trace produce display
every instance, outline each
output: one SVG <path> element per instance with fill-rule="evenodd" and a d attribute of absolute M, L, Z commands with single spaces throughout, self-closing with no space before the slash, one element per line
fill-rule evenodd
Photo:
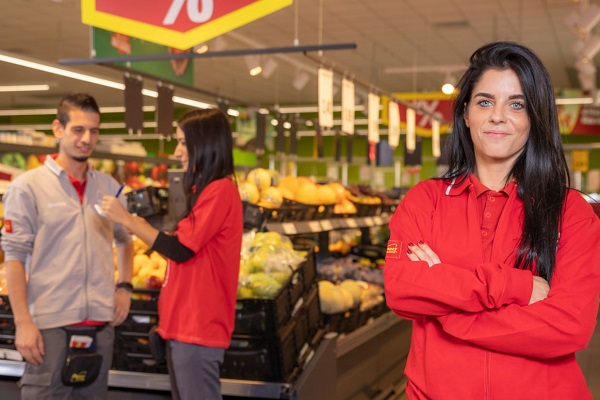
<path fill-rule="evenodd" d="M 290 176 L 280 177 L 277 172 L 261 168 L 254 168 L 248 172 L 245 178 L 239 178 L 238 188 L 242 200 L 260 206 L 270 209 L 278 209 L 287 202 L 292 204 L 297 203 L 312 206 L 333 206 L 333 213 L 340 215 L 349 215 L 358 213 L 357 206 L 364 205 L 370 206 L 382 204 L 382 199 L 373 193 L 366 194 L 357 190 L 351 191 L 338 182 L 331 182 L 323 184 L 318 183 L 307 177 L 298 177 Z"/>
<path fill-rule="evenodd" d="M 306 259 L 307 252 L 294 250 L 290 239 L 275 232 L 262 232 L 250 231 L 243 235 L 238 286 L 238 299 L 254 298 L 269 299 L 274 297 L 296 269 L 300 263 Z"/>
<path fill-rule="evenodd" d="M 338 284 L 334 284 L 333 282 L 326 280 L 319 281 L 319 296 L 321 305 L 321 309 L 324 314 L 335 314 L 358 308 L 359 311 L 364 311 L 372 308 L 380 304 L 384 301 L 383 292 L 383 288 L 380 286 L 361 281 L 351 279 L 347 279 Z"/>
<path fill-rule="evenodd" d="M 137 289 L 159 289 L 162 285 L 165 275 L 167 264 L 167 260 L 158 253 L 154 251 L 150 252 L 148 246 L 138 238 L 134 238 L 134 252 L 132 285 Z M 116 258 L 116 249 L 113 249 L 113 259 L 115 266 L 114 274 L 115 282 L 119 282 Z M 143 297 L 144 295 L 134 294 L 134 299 Z"/>

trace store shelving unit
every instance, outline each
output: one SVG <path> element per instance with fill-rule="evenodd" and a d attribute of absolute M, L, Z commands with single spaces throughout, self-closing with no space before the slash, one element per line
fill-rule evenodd
<path fill-rule="evenodd" d="M 353 393 L 368 390 L 374 393 L 393 386 L 403 378 L 402 372 L 408 350 L 410 331 L 410 323 L 401 319 L 392 313 L 388 312 L 357 330 L 345 335 L 327 334 L 303 367 L 303 371 L 294 383 L 279 382 L 266 382 L 225 379 L 221 379 L 223 395 L 252 398 L 276 399 L 319 400 L 344 399 Z M 111 370 L 109 374 L 109 386 L 113 388 L 122 388 L 159 391 L 170 391 L 169 375 Z M 0 376 L 17 378 L 21 376 L 24 370 L 24 363 L 19 361 L 0 360 Z M 361 363 L 349 363 L 347 359 L 362 359 Z"/>

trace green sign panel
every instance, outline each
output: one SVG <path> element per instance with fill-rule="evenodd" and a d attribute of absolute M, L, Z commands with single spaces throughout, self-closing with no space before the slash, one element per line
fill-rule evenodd
<path fill-rule="evenodd" d="M 125 35 L 93 27 L 92 30 L 92 46 L 94 56 L 100 58 L 107 57 L 152 55 L 165 54 L 180 53 L 184 51 L 161 45 Z M 193 63 L 191 59 L 183 59 L 179 60 L 161 60 L 137 62 L 123 62 L 118 64 L 130 69 L 149 74 L 170 81 L 189 86 L 193 86 Z"/>

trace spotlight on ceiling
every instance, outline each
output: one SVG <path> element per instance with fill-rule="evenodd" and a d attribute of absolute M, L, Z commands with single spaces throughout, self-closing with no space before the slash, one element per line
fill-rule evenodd
<path fill-rule="evenodd" d="M 261 74 L 263 70 L 263 69 L 260 63 L 260 57 L 257 55 L 245 55 L 244 59 L 249 71 L 250 76 L 257 76 Z"/>
<path fill-rule="evenodd" d="M 305 71 L 301 70 L 297 70 L 293 79 L 292 84 L 295 89 L 299 91 L 303 90 L 304 88 L 308 83 L 310 79 L 310 75 Z"/>
<path fill-rule="evenodd" d="M 279 64 L 278 63 L 274 58 L 270 57 L 264 61 L 262 68 L 262 72 L 261 76 L 266 79 L 270 78 L 277 68 Z"/>

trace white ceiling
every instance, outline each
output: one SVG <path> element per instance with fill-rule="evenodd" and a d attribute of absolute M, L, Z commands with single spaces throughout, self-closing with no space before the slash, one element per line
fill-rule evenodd
<path fill-rule="evenodd" d="M 369 0 L 296 0 L 295 4 L 224 35 L 228 43 L 227 50 L 291 46 L 297 38 L 300 45 L 356 43 L 358 49 L 325 52 L 323 56 L 327 63 L 385 92 L 438 91 L 445 75 L 439 72 L 391 74 L 384 72 L 386 68 L 428 67 L 465 64 L 473 51 L 482 44 L 494 40 L 508 40 L 519 41 L 531 47 L 546 64 L 557 88 L 579 88 L 573 67 L 575 60 L 571 47 L 576 38 L 564 22 L 567 15 L 578 8 L 573 0 Z M 89 28 L 80 22 L 80 0 L 0 0 L 0 50 L 42 61 L 57 64 L 60 59 L 88 58 L 90 54 Z M 300 105 L 316 103 L 317 93 L 316 72 L 318 64 L 300 53 L 276 54 L 280 66 L 269 79 L 249 76 L 243 57 L 195 59 L 195 86 L 203 90 L 250 104 L 273 105 Z M 123 92 L 30 70 L 0 62 L 0 85 L 22 83 L 49 83 L 53 86 L 49 92 L 0 94 L 0 109 L 40 107 L 54 107 L 63 94 L 73 91 L 86 91 L 95 95 L 101 106 L 123 106 Z M 122 82 L 122 72 L 104 66 L 86 65 L 75 69 Z M 305 69 L 312 76 L 309 84 L 301 91 L 294 89 L 291 83 L 296 69 Z M 178 89 L 176 94 L 214 103 L 216 99 Z M 144 82 L 148 88 L 155 89 L 155 82 Z"/>

